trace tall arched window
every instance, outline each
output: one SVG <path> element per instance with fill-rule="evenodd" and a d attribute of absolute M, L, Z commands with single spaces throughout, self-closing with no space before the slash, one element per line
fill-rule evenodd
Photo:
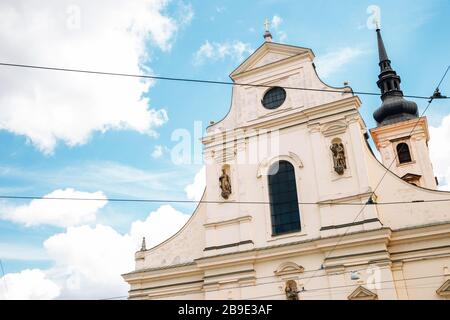
<path fill-rule="evenodd" d="M 399 161 L 400 164 L 407 163 L 412 161 L 410 152 L 409 147 L 406 143 L 399 143 L 396 148 Z"/>
<path fill-rule="evenodd" d="M 272 235 L 276 235 L 293 232 L 301 230 L 300 221 L 300 216 L 294 168 L 290 162 L 286 161 L 279 161 L 270 167 L 268 179 L 270 201 L 272 228 Z"/>

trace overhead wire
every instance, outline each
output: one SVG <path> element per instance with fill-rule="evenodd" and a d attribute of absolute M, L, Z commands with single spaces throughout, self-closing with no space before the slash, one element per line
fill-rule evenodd
<path fill-rule="evenodd" d="M 265 201 L 240 201 L 226 202 L 218 200 L 195 200 L 173 199 L 154 199 L 146 198 L 148 199 L 130 198 L 97 198 L 67 197 L 58 197 L 36 196 L 24 196 L 0 195 L 0 199 L 19 200 L 43 200 L 66 201 L 96 201 L 119 202 L 131 202 L 154 203 L 188 203 L 197 204 L 201 203 L 210 204 L 248 204 L 250 205 L 255 204 L 268 205 L 272 203 Z M 450 198 L 446 199 L 417 200 L 381 202 L 373 203 L 373 205 L 388 205 L 411 204 L 431 203 L 440 202 L 450 202 Z M 296 202 L 300 205 L 325 205 L 348 206 L 361 206 L 365 203 L 357 202 L 348 202 L 326 201 L 320 202 Z"/>
<path fill-rule="evenodd" d="M 93 74 L 109 76 L 114 76 L 138 78 L 157 80 L 184 82 L 209 84 L 222 85 L 240 86 L 253 87 L 270 88 L 274 87 L 270 85 L 221 81 L 190 78 L 174 77 L 139 74 L 122 73 L 80 69 L 56 67 L 26 64 L 0 62 L 0 66 L 9 67 L 24 68 L 42 70 L 66 72 L 71 72 L 89 74 Z M 329 89 L 313 88 L 301 87 L 283 86 L 284 89 L 289 90 L 314 91 L 317 92 L 345 93 L 344 89 Z M 379 93 L 363 91 L 355 91 L 353 90 L 347 93 L 351 93 L 361 95 L 379 96 Z M 404 95 L 405 97 L 417 99 L 430 99 L 431 97 L 416 95 Z M 447 98 L 446 96 L 441 98 Z"/>

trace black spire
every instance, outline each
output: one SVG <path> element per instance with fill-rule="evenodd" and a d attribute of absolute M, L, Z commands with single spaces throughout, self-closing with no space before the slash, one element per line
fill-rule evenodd
<path fill-rule="evenodd" d="M 386 48 L 384 46 L 383 37 L 382 39 L 380 29 L 377 29 L 377 33 L 378 49 L 378 55 L 380 58 L 380 63 L 384 61 L 388 61 L 389 63 L 389 68 L 391 62 L 388 57 L 386 52 Z"/>
<path fill-rule="evenodd" d="M 381 99 L 383 102 L 381 106 L 374 112 L 373 116 L 379 126 L 412 119 L 418 117 L 418 110 L 416 102 L 405 100 L 403 97 L 403 93 L 400 87 L 401 79 L 391 67 L 391 62 L 388 57 L 382 37 L 380 29 L 376 29 L 377 35 L 379 57 L 380 75 L 379 73 L 377 84 L 381 91 Z"/>
<path fill-rule="evenodd" d="M 384 44 L 381 34 L 380 29 L 376 29 L 377 35 L 378 49 L 379 55 L 379 59 L 380 63 L 384 61 L 389 61 L 389 62 L 390 64 L 390 60 L 388 58 L 388 57 Z"/>

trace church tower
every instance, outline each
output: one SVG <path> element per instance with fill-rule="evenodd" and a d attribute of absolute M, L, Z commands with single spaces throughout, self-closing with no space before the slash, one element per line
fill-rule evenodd
<path fill-rule="evenodd" d="M 381 155 L 381 159 L 384 166 L 388 168 L 402 179 L 408 182 L 421 187 L 432 189 L 436 189 L 437 183 L 434 175 L 428 147 L 429 133 L 427 121 L 426 117 L 419 117 L 417 103 L 404 99 L 402 91 L 400 87 L 401 79 L 392 68 L 385 48 L 380 29 L 376 29 L 377 35 L 379 57 L 380 75 L 379 73 L 377 84 L 381 91 L 382 105 L 374 112 L 373 116 L 377 123 L 377 127 L 371 130 L 371 134 L 375 144 Z"/>

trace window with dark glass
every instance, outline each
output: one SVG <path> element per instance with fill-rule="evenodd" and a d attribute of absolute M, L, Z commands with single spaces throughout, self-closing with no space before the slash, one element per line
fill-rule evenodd
<path fill-rule="evenodd" d="M 270 109 L 275 109 L 281 106 L 284 102 L 286 98 L 286 92 L 283 88 L 279 87 L 276 87 L 269 89 L 265 94 L 262 100 L 262 103 L 265 108 Z"/>
<path fill-rule="evenodd" d="M 409 147 L 406 143 L 400 143 L 396 146 L 399 162 L 400 164 L 407 163 L 412 161 L 410 152 Z"/>
<path fill-rule="evenodd" d="M 293 232 L 300 231 L 300 216 L 294 168 L 290 162 L 286 161 L 280 161 L 271 166 L 269 172 L 268 181 L 271 213 L 272 231 L 272 235 L 276 235 Z"/>

